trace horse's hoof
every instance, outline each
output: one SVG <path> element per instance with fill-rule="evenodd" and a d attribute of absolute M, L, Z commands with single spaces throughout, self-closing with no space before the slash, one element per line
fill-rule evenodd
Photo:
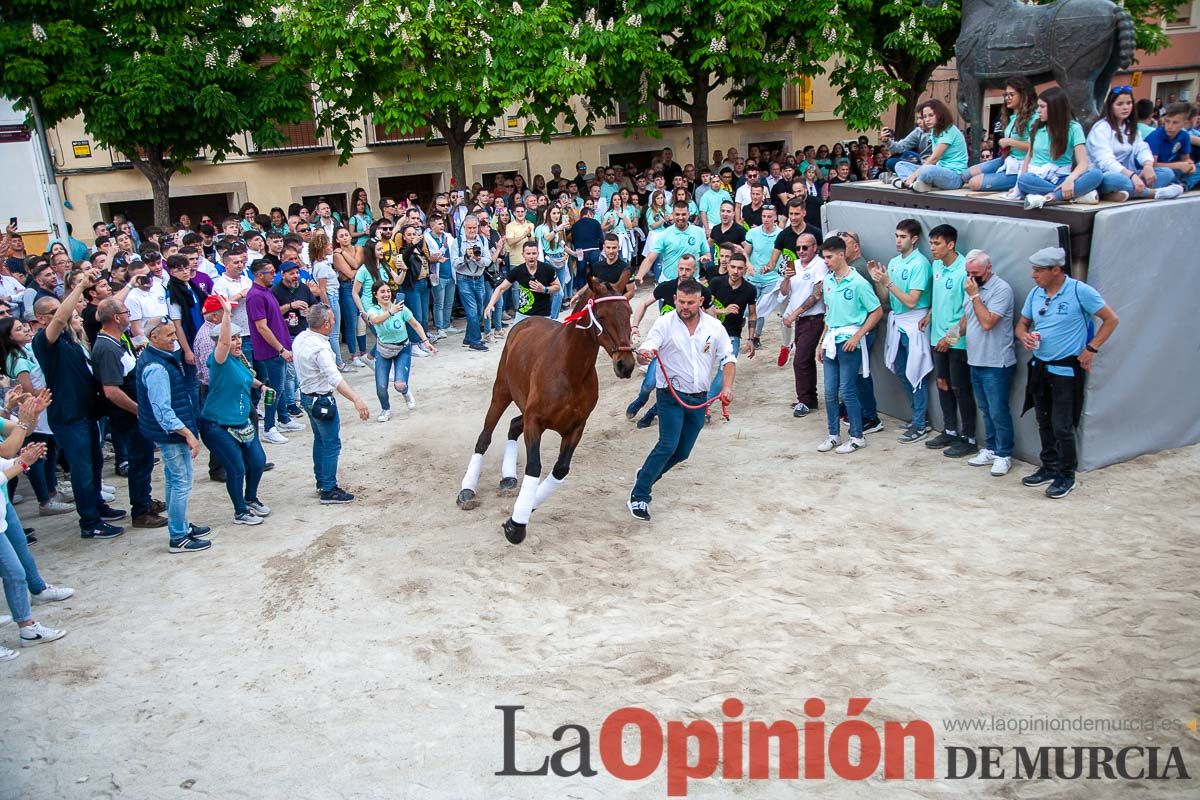
<path fill-rule="evenodd" d="M 526 531 L 527 525 L 516 523 L 510 518 L 504 522 L 502 526 L 505 537 L 508 542 L 515 545 L 523 542 L 526 536 Z"/>
<path fill-rule="evenodd" d="M 510 496 L 517 490 L 518 482 L 516 477 L 503 477 L 499 484 L 499 490 L 503 493 Z"/>
<path fill-rule="evenodd" d="M 477 508 L 480 502 L 473 490 L 467 489 L 463 489 L 459 494 L 456 501 L 459 508 L 463 510 L 471 510 Z"/>

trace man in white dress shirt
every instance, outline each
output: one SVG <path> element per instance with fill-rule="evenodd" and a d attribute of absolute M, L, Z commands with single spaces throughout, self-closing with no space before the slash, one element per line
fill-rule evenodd
<path fill-rule="evenodd" d="M 722 369 L 722 387 L 719 397 L 726 403 L 731 402 L 736 359 L 728 333 L 719 321 L 701 311 L 702 286 L 694 280 L 680 281 L 676 291 L 675 310 L 661 316 L 636 352 L 638 362 L 648 364 L 657 357 L 661 366 L 656 379 L 660 437 L 638 473 L 628 504 L 632 516 L 643 521 L 650 521 L 649 506 L 652 486 L 671 468 L 687 459 L 704 424 L 708 389 L 715 367 Z M 664 368 L 674 387 L 673 394 L 662 373 Z"/>

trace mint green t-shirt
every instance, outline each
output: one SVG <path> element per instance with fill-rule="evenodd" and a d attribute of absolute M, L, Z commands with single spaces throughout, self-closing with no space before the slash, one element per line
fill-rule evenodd
<path fill-rule="evenodd" d="M 752 247 L 749 259 L 750 263 L 754 268 L 754 273 L 746 276 L 747 280 L 758 288 L 770 286 L 779 280 L 781 276 L 778 270 L 764 275 L 760 272 L 768 263 L 775 247 L 775 242 L 782 229 L 777 226 L 773 232 L 767 234 L 761 225 L 751 228 L 746 234 L 745 239 Z"/>
<path fill-rule="evenodd" d="M 412 312 L 406 305 L 400 312 L 390 315 L 383 323 L 373 323 L 378 340 L 384 344 L 401 345 L 408 342 L 408 334 L 406 324 L 415 318 Z M 368 316 L 385 313 L 386 309 L 374 304 L 366 306 Z"/>
<path fill-rule="evenodd" d="M 709 225 L 712 226 L 719 224 L 719 213 L 722 203 L 727 201 L 733 202 L 732 198 L 726 190 L 722 189 L 717 191 L 712 191 L 706 192 L 700 202 L 700 211 L 706 214 Z"/>
<path fill-rule="evenodd" d="M 612 224 L 612 226 L 607 231 L 620 236 L 628 231 L 627 221 L 627 216 L 624 209 L 619 212 L 612 210 L 605 212 L 602 218 L 602 225 Z"/>
<path fill-rule="evenodd" d="M 957 258 L 950 266 L 946 266 L 940 261 L 933 263 L 931 322 L 929 327 L 931 343 L 936 345 L 952 327 L 957 325 L 963 314 L 965 293 L 964 284 L 967 276 L 965 255 L 959 254 Z M 966 346 L 966 339 L 963 335 L 951 348 L 965 350 Z"/>
<path fill-rule="evenodd" d="M 930 295 L 932 270 L 928 258 L 920 251 L 914 248 L 907 257 L 899 254 L 892 258 L 887 267 L 888 275 L 891 281 L 900 290 L 907 293 L 914 290 L 920 290 L 921 294 L 913 310 L 930 308 L 932 302 Z M 889 305 L 892 313 L 904 313 L 909 310 L 897 297 L 889 292 Z"/>
<path fill-rule="evenodd" d="M 1033 155 L 1030 164 L 1030 168 L 1037 168 L 1052 163 L 1059 167 L 1068 169 L 1072 167 L 1075 146 L 1086 144 L 1086 137 L 1080 124 L 1072 119 L 1069 125 L 1067 146 L 1063 154 L 1056 159 L 1051 159 L 1051 142 L 1048 128 L 1041 127 L 1033 137 L 1032 146 Z"/>
<path fill-rule="evenodd" d="M 559 255 L 563 253 L 564 249 L 564 241 L 561 235 L 558 237 L 556 245 L 552 246 L 548 243 L 547 238 L 551 232 L 551 228 L 548 225 L 544 224 L 538 226 L 535 230 L 535 237 L 541 247 L 544 254 L 552 255 Z"/>
<path fill-rule="evenodd" d="M 660 281 L 674 280 L 678 275 L 678 262 L 681 256 L 690 253 L 696 257 L 698 272 L 700 265 L 699 261 L 702 256 L 707 254 L 707 241 L 703 230 L 693 225 L 682 231 L 675 225 L 670 225 L 654 241 L 653 252 L 657 253 L 662 265 Z"/>
<path fill-rule="evenodd" d="M 1004 138 L 1016 139 L 1025 142 L 1029 142 L 1029 130 L 1032 125 L 1032 119 L 1028 122 L 1023 133 L 1015 133 L 1016 118 L 1011 116 L 1004 132 Z M 1019 148 L 1015 146 L 1011 148 L 1010 155 L 1023 160 L 1027 152 L 1027 148 Z"/>
<path fill-rule="evenodd" d="M 366 266 L 360 266 L 355 275 L 355 280 L 361 283 L 361 292 L 360 296 L 363 300 L 364 308 L 372 303 L 373 291 L 375 281 L 370 272 Z M 389 283 L 393 280 L 388 268 L 381 263 L 379 266 L 379 274 Z"/>
<path fill-rule="evenodd" d="M 823 285 L 823 297 L 826 309 L 825 316 L 826 325 L 831 330 L 846 326 L 862 326 L 871 312 L 882 306 L 872 286 L 854 269 L 850 269 L 845 277 L 840 281 L 832 271 L 826 276 Z M 840 343 L 852 338 L 850 334 L 835 335 L 835 342 Z"/>
<path fill-rule="evenodd" d="M 958 172 L 965 170 L 968 164 L 967 147 L 963 135 L 956 125 L 951 125 L 939 134 L 934 132 L 931 136 L 932 146 L 935 150 L 938 145 L 944 144 L 947 146 L 938 161 L 939 166 Z"/>

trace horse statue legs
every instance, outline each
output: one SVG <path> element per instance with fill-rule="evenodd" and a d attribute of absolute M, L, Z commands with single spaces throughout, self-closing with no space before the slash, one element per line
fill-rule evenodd
<path fill-rule="evenodd" d="M 958 97 L 960 112 L 969 128 L 969 138 L 968 143 L 970 158 L 974 160 L 979 158 L 982 142 L 985 136 L 982 108 L 983 104 L 983 85 L 972 75 L 968 74 L 966 70 L 960 70 L 958 90 Z"/>
<path fill-rule="evenodd" d="M 524 478 L 510 518 L 505 521 L 502 526 L 505 537 L 511 544 L 519 544 L 525 539 L 527 525 L 533 511 L 551 497 L 564 481 L 569 472 L 572 456 L 582 437 L 584 426 L 580 425 L 574 430 L 562 436 L 559 455 L 551 474 L 544 480 L 540 480 L 541 470 L 540 443 L 543 429 L 539 421 L 531 420 L 524 423 L 524 432 L 527 458 Z"/>

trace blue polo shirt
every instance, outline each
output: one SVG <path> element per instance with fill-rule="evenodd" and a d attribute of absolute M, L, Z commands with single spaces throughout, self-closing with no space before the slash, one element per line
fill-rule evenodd
<path fill-rule="evenodd" d="M 660 280 L 663 281 L 675 279 L 678 275 L 677 265 L 681 256 L 689 253 L 695 256 L 699 267 L 699 259 L 707 253 L 707 239 L 702 229 L 693 225 L 681 231 L 675 224 L 663 230 L 654 241 L 653 252 L 657 253 L 662 265 Z"/>
<path fill-rule="evenodd" d="M 1044 363 L 1079 355 L 1088 342 L 1088 330 L 1091 317 L 1106 305 L 1101 295 L 1092 287 L 1068 276 L 1057 293 L 1048 299 L 1045 289 L 1036 286 L 1027 297 L 1020 315 L 1032 321 L 1032 331 L 1042 335 L 1040 344 L 1033 356 Z M 1047 366 L 1048 371 L 1056 375 L 1072 376 L 1073 372 L 1069 367 Z"/>
<path fill-rule="evenodd" d="M 1157 164 L 1171 163 L 1183 160 L 1191 154 L 1191 143 L 1188 129 L 1181 129 L 1174 138 L 1168 138 L 1164 128 L 1157 128 L 1148 135 L 1145 140 L 1153 155 Z"/>
<path fill-rule="evenodd" d="M 938 260 L 933 266 L 931 320 L 929 327 L 931 343 L 935 345 L 943 338 L 952 327 L 957 325 L 962 317 L 965 295 L 964 283 L 967 276 L 965 255 L 958 254 L 958 258 L 948 267 Z M 966 337 L 961 337 L 951 348 L 962 350 L 966 349 Z"/>

